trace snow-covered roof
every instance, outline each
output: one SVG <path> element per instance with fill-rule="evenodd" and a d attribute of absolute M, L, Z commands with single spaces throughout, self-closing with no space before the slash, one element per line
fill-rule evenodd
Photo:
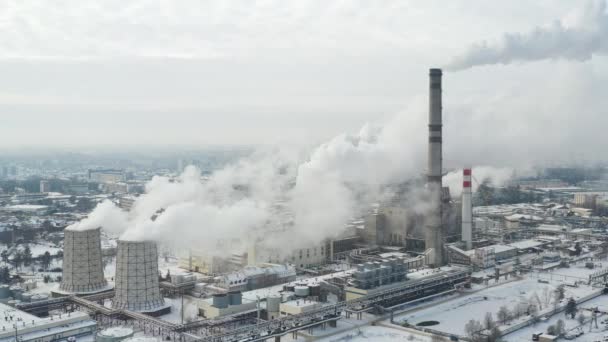
<path fill-rule="evenodd" d="M 524 249 L 534 248 L 539 247 L 543 245 L 543 242 L 538 241 L 529 239 L 531 240 L 524 240 L 516 242 L 510 243 L 509 245 L 516 248 L 521 250 Z"/>

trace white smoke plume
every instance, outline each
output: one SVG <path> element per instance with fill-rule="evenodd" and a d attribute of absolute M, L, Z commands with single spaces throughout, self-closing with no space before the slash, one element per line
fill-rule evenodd
<path fill-rule="evenodd" d="M 83 230 L 95 229 L 101 227 L 106 231 L 112 233 L 120 233 L 126 230 L 128 226 L 128 218 L 126 213 L 108 200 L 105 200 L 98 204 L 90 215 L 86 218 L 67 227 L 66 229 L 82 231 Z"/>
<path fill-rule="evenodd" d="M 500 187 L 505 185 L 515 177 L 515 170 L 511 168 L 503 168 L 488 166 L 476 166 L 471 168 L 472 170 L 472 191 L 475 192 L 480 184 L 487 180 L 493 187 Z M 443 186 L 448 186 L 450 189 L 450 195 L 455 198 L 460 196 L 462 192 L 463 174 L 462 169 L 450 172 L 443 176 Z"/>
<path fill-rule="evenodd" d="M 426 151 L 424 143 L 426 132 L 419 123 L 417 115 L 400 115 L 383 126 L 365 125 L 357 134 L 342 134 L 309 152 L 284 147 L 260 151 L 212 174 L 208 179 L 203 179 L 198 169 L 189 167 L 175 179 L 157 176 L 147 184 L 145 193 L 137 199 L 131 211 L 116 221 L 113 217 L 118 209 L 108 202 L 97 207 L 89 217 L 77 225 L 88 226 L 91 222 L 113 231 L 122 231 L 121 240 L 153 240 L 176 247 L 195 248 L 213 254 L 233 252 L 229 248 L 242 249 L 247 242 L 263 239 L 271 240 L 271 235 L 282 236 L 279 245 L 287 251 L 299 246 L 309 246 L 340 233 L 349 219 L 357 215 L 381 194 L 382 186 L 388 183 L 404 181 L 423 172 Z"/>
<path fill-rule="evenodd" d="M 604 55 L 608 53 L 608 16 L 605 0 L 588 1 L 582 10 L 577 10 L 565 19 L 557 20 L 550 25 L 536 28 L 529 33 L 505 33 L 500 40 L 493 42 L 484 41 L 471 46 L 461 55 L 456 57 L 445 67 L 449 70 L 461 70 L 481 65 L 500 64 L 509 64 L 514 62 L 533 61 L 547 59 L 561 59 L 582 61 L 590 59 L 594 55 Z"/>

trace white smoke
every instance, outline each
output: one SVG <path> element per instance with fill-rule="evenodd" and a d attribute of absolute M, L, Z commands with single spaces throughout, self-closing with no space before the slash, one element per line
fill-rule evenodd
<path fill-rule="evenodd" d="M 176 247 L 202 249 L 211 254 L 230 253 L 227 247 L 238 248 L 251 241 L 270 238 L 282 231 L 280 246 L 287 251 L 297 246 L 309 246 L 341 233 L 347 221 L 356 216 L 382 193 L 382 188 L 386 183 L 400 182 L 422 173 L 426 156 L 424 125 L 418 122 L 419 115 L 399 115 L 383 126 L 364 125 L 357 134 L 342 134 L 310 151 L 306 152 L 285 147 L 258 151 L 252 155 L 213 173 L 208 179 L 203 179 L 198 169 L 190 166 L 176 178 L 156 176 L 146 186 L 145 193 L 137 199 L 129 213 L 122 215 L 119 221 L 112 218 L 118 209 L 109 203 L 98 207 L 79 225 L 87 225 L 94 219 L 97 226 L 110 227 L 112 231 L 122 231 L 121 240 L 153 240 Z"/>
<path fill-rule="evenodd" d="M 67 227 L 66 229 L 79 231 L 93 229 L 101 227 L 106 231 L 112 233 L 120 233 L 126 230 L 128 226 L 128 221 L 127 214 L 108 200 L 104 200 L 103 202 L 99 203 L 88 217 Z"/>
<path fill-rule="evenodd" d="M 472 170 L 472 191 L 475 192 L 480 184 L 487 180 L 493 187 L 500 187 L 505 185 L 514 178 L 515 174 L 514 175 L 515 170 L 511 168 L 501 168 L 489 166 L 476 166 L 471 168 Z M 450 195 L 455 198 L 460 196 L 462 192 L 463 174 L 463 170 L 457 170 L 448 173 L 443 176 L 443 186 L 448 186 L 450 189 Z"/>
<path fill-rule="evenodd" d="M 571 13 L 569 17 L 561 20 L 557 20 L 550 25 L 536 28 L 530 32 L 524 34 L 520 33 L 505 33 L 500 40 L 493 42 L 484 41 L 470 46 L 462 55 L 455 57 L 445 68 L 449 70 L 461 70 L 481 65 L 498 64 L 506 64 L 522 61 L 533 61 L 547 59 L 562 59 L 582 61 L 590 59 L 594 55 L 604 55 L 608 53 L 608 17 L 605 0 L 588 1 L 582 10 Z"/>

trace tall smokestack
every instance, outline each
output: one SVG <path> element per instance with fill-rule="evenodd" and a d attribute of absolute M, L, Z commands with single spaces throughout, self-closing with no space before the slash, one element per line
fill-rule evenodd
<path fill-rule="evenodd" d="M 443 266 L 443 243 L 442 220 L 442 113 L 442 69 L 430 69 L 429 122 L 428 173 L 427 183 L 428 189 L 434 206 L 429 215 L 426 221 L 426 248 L 432 248 L 434 251 L 434 256 L 430 263 L 436 266 Z"/>
<path fill-rule="evenodd" d="M 462 241 L 464 241 L 466 246 L 466 250 L 472 249 L 472 187 L 471 189 L 472 170 L 469 168 L 465 168 L 463 171 L 463 180 L 462 203 Z"/>

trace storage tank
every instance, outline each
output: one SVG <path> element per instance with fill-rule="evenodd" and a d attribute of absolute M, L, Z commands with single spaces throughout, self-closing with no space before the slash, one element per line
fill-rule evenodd
<path fill-rule="evenodd" d="M 64 230 L 64 249 L 62 279 L 60 286 L 60 290 L 72 293 L 87 293 L 99 291 L 107 289 L 107 282 L 104 276 L 103 269 L 101 246 L 100 228 L 82 230 L 69 227 Z"/>
<path fill-rule="evenodd" d="M 201 293 L 205 291 L 207 284 L 203 283 L 197 283 L 196 285 L 195 283 L 194 290 L 196 292 Z"/>
<path fill-rule="evenodd" d="M 172 275 L 171 278 L 171 282 L 174 284 L 178 285 L 184 283 L 184 275 L 182 274 L 178 274 L 176 275 Z"/>
<path fill-rule="evenodd" d="M 34 295 L 35 294 L 29 293 L 23 293 L 22 292 L 21 297 L 22 302 L 31 302 Z"/>
<path fill-rule="evenodd" d="M 231 291 L 228 293 L 229 305 L 241 305 L 242 303 L 242 293 L 239 291 Z"/>
<path fill-rule="evenodd" d="M 283 292 L 282 294 L 281 292 L 282 300 L 280 301 L 285 302 L 294 299 L 295 295 L 294 292 Z"/>
<path fill-rule="evenodd" d="M 124 340 L 122 341 L 129 342 L 161 342 L 162 340 L 163 339 L 152 337 L 145 336 L 142 336 L 138 337 L 131 337 Z"/>
<path fill-rule="evenodd" d="M 215 306 L 217 308 L 227 308 L 229 304 L 229 299 L 227 294 L 222 293 L 220 294 L 214 294 L 213 297 L 213 306 Z"/>
<path fill-rule="evenodd" d="M 299 286 L 295 286 L 295 295 L 299 297 L 305 297 L 309 296 L 309 287 L 307 286 L 297 285 Z"/>
<path fill-rule="evenodd" d="M 267 299 L 266 311 L 271 312 L 280 312 L 281 296 L 269 296 Z"/>
<path fill-rule="evenodd" d="M 158 273 L 158 255 L 156 242 L 148 241 L 135 241 L 119 240 L 117 248 L 115 286 L 115 296 L 112 303 L 112 307 L 116 309 L 127 309 L 132 311 L 145 312 L 157 312 L 165 307 L 164 299 L 160 293 Z"/>
<path fill-rule="evenodd" d="M 39 294 L 35 294 L 31 296 L 30 301 L 32 302 L 36 302 L 43 301 L 48 299 L 48 297 L 47 295 Z"/>
<path fill-rule="evenodd" d="M 115 326 L 102 330 L 98 332 L 96 338 L 96 342 L 118 342 L 131 337 L 134 335 L 133 329 L 126 327 L 119 326 Z"/>
<path fill-rule="evenodd" d="M 21 300 L 13 299 L 15 300 L 9 300 L 7 304 L 10 306 L 14 306 L 13 307 L 21 303 Z"/>
<path fill-rule="evenodd" d="M 15 299 L 21 300 L 24 290 L 18 285 L 14 285 L 10 287 L 11 296 Z"/>
<path fill-rule="evenodd" d="M 4 285 L 0 285 L 0 299 L 4 299 L 10 297 L 11 295 L 10 286 L 8 285 L 2 284 Z"/>
<path fill-rule="evenodd" d="M 314 284 L 310 286 L 309 285 L 310 292 L 310 296 L 314 296 L 319 297 L 321 294 L 321 286 L 318 284 Z"/>

